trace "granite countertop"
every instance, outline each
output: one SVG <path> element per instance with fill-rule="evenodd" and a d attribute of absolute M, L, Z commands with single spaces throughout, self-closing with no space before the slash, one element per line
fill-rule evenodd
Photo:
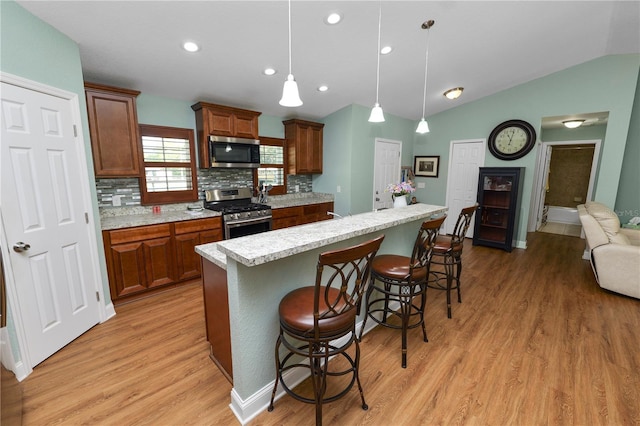
<path fill-rule="evenodd" d="M 197 202 L 162 205 L 160 214 L 153 214 L 151 206 L 110 207 L 100 208 L 101 230 L 111 230 L 132 227 L 158 224 L 196 219 L 208 218 L 222 216 L 219 212 L 204 209 L 200 211 L 188 211 L 188 206 L 202 206 L 202 201 Z M 319 193 L 295 193 L 283 195 L 269 196 L 267 203 L 273 209 L 328 202 L 333 202 L 335 197 L 331 194 Z"/>
<path fill-rule="evenodd" d="M 246 266 L 254 266 L 273 261 L 327 245 L 413 221 L 443 214 L 447 211 L 447 207 L 422 204 L 421 203 L 405 207 L 358 214 L 340 219 L 329 220 L 281 229 L 268 232 L 204 245 L 196 246 L 196 252 L 202 256 L 218 264 L 220 255 L 224 255 Z"/>

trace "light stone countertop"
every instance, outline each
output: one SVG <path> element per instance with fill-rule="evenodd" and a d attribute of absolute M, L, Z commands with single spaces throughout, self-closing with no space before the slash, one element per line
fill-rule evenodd
<path fill-rule="evenodd" d="M 198 202 L 161 205 L 161 214 L 152 214 L 152 207 L 148 206 L 110 207 L 100 209 L 101 230 L 111 230 L 132 227 L 158 224 L 196 219 L 208 218 L 222 216 L 219 212 L 205 209 L 201 211 L 188 211 L 187 206 L 202 206 L 203 201 Z M 267 203 L 273 209 L 328 202 L 333 202 L 335 197 L 331 194 L 321 193 L 295 193 L 283 195 L 269 196 Z"/>
<path fill-rule="evenodd" d="M 198 246 L 195 249 L 197 253 L 219 265 L 220 253 L 246 266 L 255 266 L 280 259 L 362 235 L 382 230 L 402 224 L 443 214 L 447 211 L 446 207 L 418 203 L 404 207 L 364 213 L 339 219 L 334 219 L 267 232 Z"/>
<path fill-rule="evenodd" d="M 203 246 L 196 246 L 196 252 L 206 259 L 220 267 L 226 270 L 227 260 L 226 255 L 218 250 L 218 242 L 213 242 L 215 243 L 210 243 Z M 205 247 L 206 245 L 206 250 L 199 250 L 198 247 Z"/>

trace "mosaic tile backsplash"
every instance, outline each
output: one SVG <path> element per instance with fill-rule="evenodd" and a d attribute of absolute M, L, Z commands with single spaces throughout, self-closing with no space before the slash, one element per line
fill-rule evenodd
<path fill-rule="evenodd" d="M 126 207 L 141 205 L 140 187 L 138 178 L 104 178 L 95 180 L 99 207 L 113 207 L 114 196 L 120 197 L 121 206 Z M 252 169 L 198 169 L 197 176 L 199 198 L 204 200 L 204 190 L 233 187 L 253 187 Z M 312 179 L 310 175 L 287 175 L 287 193 L 294 193 L 297 185 L 300 192 L 312 192 Z"/>

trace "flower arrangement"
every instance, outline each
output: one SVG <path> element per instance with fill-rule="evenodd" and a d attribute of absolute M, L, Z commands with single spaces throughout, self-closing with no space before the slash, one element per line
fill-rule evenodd
<path fill-rule="evenodd" d="M 406 195 L 415 192 L 415 189 L 411 180 L 403 182 L 397 184 L 388 184 L 384 192 L 391 192 L 393 197 L 397 197 Z"/>

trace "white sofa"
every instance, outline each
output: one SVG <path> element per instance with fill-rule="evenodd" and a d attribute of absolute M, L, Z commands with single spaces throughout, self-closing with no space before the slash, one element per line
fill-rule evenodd
<path fill-rule="evenodd" d="M 603 288 L 618 293 L 640 299 L 640 230 L 621 228 L 618 216 L 609 207 L 597 202 L 588 202 L 577 207 L 580 219 L 586 238 L 589 257 L 597 282 Z"/>

